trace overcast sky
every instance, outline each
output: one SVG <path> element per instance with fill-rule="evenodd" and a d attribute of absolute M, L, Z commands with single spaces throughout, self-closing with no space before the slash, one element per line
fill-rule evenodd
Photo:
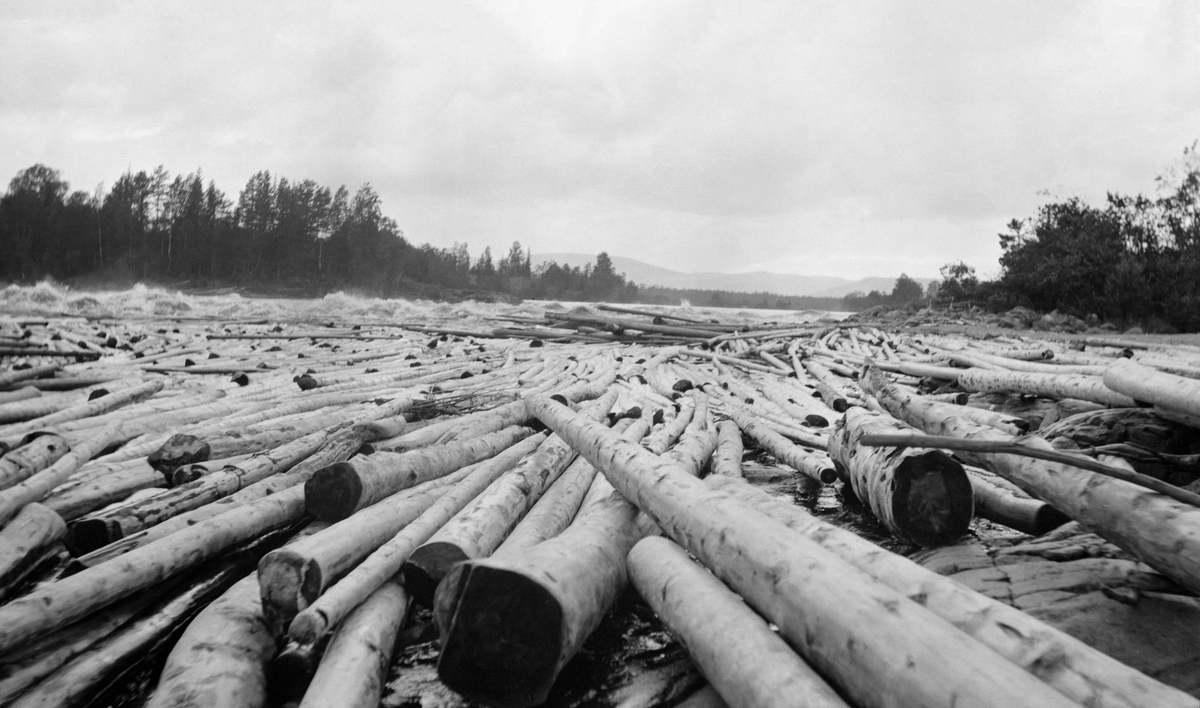
<path fill-rule="evenodd" d="M 1200 2 L 1101 2 L 657 2 L 261 2 L 65 2 L 5 0 L 0 6 L 0 181 L 39 161 L 59 169 L 76 190 L 111 184 L 124 171 L 164 166 L 174 174 L 200 168 L 234 199 L 255 171 L 355 188 L 369 181 L 411 241 L 505 251 L 514 239 L 538 252 L 609 252 L 684 271 L 771 271 L 844 276 L 935 276 L 942 263 L 962 259 L 985 273 L 997 271 L 998 233 L 1010 218 L 1030 216 L 1049 193 L 1101 200 L 1106 191 L 1152 192 L 1154 178 L 1200 136 Z"/>

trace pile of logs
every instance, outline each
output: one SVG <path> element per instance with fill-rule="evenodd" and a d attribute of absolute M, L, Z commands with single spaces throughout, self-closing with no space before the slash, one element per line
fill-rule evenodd
<path fill-rule="evenodd" d="M 188 318 L 117 321 L 55 318 L 0 320 L 0 706 L 106 705 L 117 690 L 144 690 L 149 706 L 379 706 L 416 616 L 431 617 L 439 682 L 468 701 L 505 707 L 552 704 L 560 678 L 626 591 L 636 592 L 681 644 L 708 685 L 686 697 L 688 706 L 1200 706 L 1198 698 L 1153 679 L 1046 623 L 912 562 L 905 553 L 953 544 L 985 520 L 1036 537 L 1074 520 L 1148 566 L 1181 596 L 1200 591 L 1200 348 L 1098 340 L 1068 344 L 1009 337 L 970 339 L 852 326 L 722 322 L 605 306 L 452 328 L 431 324 L 266 322 Z M 807 488 L 830 488 L 890 538 L 889 550 L 755 484 L 745 462 L 786 470 Z"/>

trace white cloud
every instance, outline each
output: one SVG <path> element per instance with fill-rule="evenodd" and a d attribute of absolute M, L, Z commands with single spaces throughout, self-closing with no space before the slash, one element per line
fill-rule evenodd
<path fill-rule="evenodd" d="M 372 182 L 409 237 L 443 246 L 459 240 L 503 250 L 516 238 L 540 251 L 608 251 L 686 270 L 768 269 L 843 275 L 935 275 L 938 265 L 961 258 L 986 271 L 995 267 L 997 233 L 1008 219 L 1032 214 L 1045 188 L 1101 199 L 1106 190 L 1142 191 L 1200 132 L 1200 23 L 1192 3 L 828 3 L 556 2 L 323 3 L 156 2 L 25 3 L 6 6 L 0 31 L 0 178 L 39 161 L 55 166 L 79 188 L 112 181 L 125 169 L 203 170 L 233 195 L 257 169 L 328 184 Z"/>

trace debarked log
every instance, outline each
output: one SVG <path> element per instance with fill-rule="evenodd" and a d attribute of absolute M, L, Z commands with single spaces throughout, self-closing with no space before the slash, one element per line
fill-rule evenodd
<path fill-rule="evenodd" d="M 527 398 L 532 412 L 594 464 L 624 496 L 642 508 L 668 536 L 689 550 L 778 629 L 803 657 L 850 699 L 866 706 L 921 705 L 948 706 L 1076 705 L 916 603 L 861 572 L 817 544 L 747 506 L 718 493 L 669 462 L 665 462 L 541 395 Z"/>
<path fill-rule="evenodd" d="M 338 521 L 405 488 L 442 476 L 470 464 L 489 458 L 534 433 L 531 428 L 511 426 L 500 431 L 475 438 L 398 453 L 377 452 L 368 456 L 359 455 L 344 463 L 336 464 L 318 471 L 305 484 L 307 511 L 320 519 L 332 522 Z"/>
<path fill-rule="evenodd" d="M 992 471 L 1046 502 L 1190 590 L 1200 592 L 1200 509 L 1137 485 L 1067 465 L 1020 456 L 959 451 L 958 456 L 970 463 Z M 939 414 L 922 401 L 890 385 L 882 371 L 868 369 L 863 382 L 892 414 L 931 434 L 986 441 L 1011 442 L 1012 438 L 996 430 Z M 1024 447 L 1053 450 L 1049 443 L 1036 438 L 1023 440 Z"/>
<path fill-rule="evenodd" d="M 919 565 L 902 556 L 887 551 L 856 534 L 817 519 L 803 509 L 738 480 L 711 477 L 705 480 L 710 487 L 752 506 L 812 540 L 921 605 L 1081 705 L 1097 708 L 1137 708 L 1150 705 L 1177 708 L 1198 708 L 1200 702 L 1186 693 L 1157 681 L 1073 637 L 1009 605 L 979 593 L 954 580 Z"/>
<path fill-rule="evenodd" d="M 0 603 L 10 597 L 35 570 L 61 550 L 60 540 L 66 535 L 66 524 L 59 515 L 39 503 L 31 503 L 23 508 L 11 521 L 0 530 Z"/>
<path fill-rule="evenodd" d="M 749 609 L 739 597 L 703 568 L 689 558 L 687 552 L 669 540 L 659 537 L 650 537 L 641 541 L 630 551 L 627 562 L 631 582 L 663 622 L 682 642 L 702 673 L 730 706 L 777 706 L 781 708 L 801 705 L 814 707 L 849 708 L 829 685 L 769 628 L 766 621 Z"/>

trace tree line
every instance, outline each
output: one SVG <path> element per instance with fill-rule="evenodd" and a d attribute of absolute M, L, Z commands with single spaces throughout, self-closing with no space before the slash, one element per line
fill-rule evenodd
<path fill-rule="evenodd" d="M 1005 232 L 998 234 L 1002 250 L 1000 275 L 991 281 L 979 278 L 973 269 L 960 262 L 944 265 L 937 301 L 943 304 L 974 304 L 1001 311 L 1020 305 L 1042 312 L 1054 310 L 1084 318 L 1090 315 L 1124 326 L 1137 325 L 1150 332 L 1200 332 L 1200 151 L 1194 142 L 1177 162 L 1156 178 L 1156 196 L 1108 194 L 1103 204 L 1094 206 L 1075 196 L 1046 203 L 1031 218 L 1010 220 Z"/>
<path fill-rule="evenodd" d="M 91 276 L 110 281 L 137 279 L 201 285 L 233 283 L 312 295 L 338 288 L 352 288 L 383 295 L 451 289 L 498 291 L 525 297 L 589 300 L 636 301 L 638 288 L 615 271 L 607 254 L 600 254 L 595 264 L 580 268 L 550 263 L 533 270 L 530 252 L 515 241 L 507 254 L 495 259 L 489 247 L 473 260 L 464 242 L 445 249 L 411 243 L 393 219 L 383 214 L 382 199 L 368 183 L 352 193 L 344 186 L 332 189 L 309 179 L 292 181 L 263 170 L 253 175 L 234 199 L 197 172 L 172 176 L 164 167 L 122 174 L 108 191 L 72 191 L 59 171 L 38 163 L 17 173 L 0 201 L 0 278 L 25 282 L 49 276 L 67 281 Z"/>

